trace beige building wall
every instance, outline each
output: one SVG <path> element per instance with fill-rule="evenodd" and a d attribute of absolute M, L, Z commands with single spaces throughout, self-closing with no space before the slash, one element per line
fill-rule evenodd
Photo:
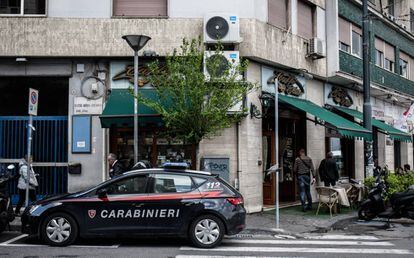
<path fill-rule="evenodd" d="M 389 170 L 394 170 L 394 145 L 393 147 L 394 141 L 390 140 L 387 140 L 388 142 L 392 144 L 393 145 L 386 145 L 386 149 L 385 147 L 386 152 L 385 165 L 387 165 Z"/>
<path fill-rule="evenodd" d="M 262 159 L 262 119 L 252 119 L 248 115 L 241 123 L 240 128 L 240 162 L 241 166 L 240 179 L 240 189 L 245 199 L 245 205 L 248 212 L 258 212 L 262 210 L 263 204 L 263 181 L 262 166 L 258 164 Z M 247 71 L 247 80 L 251 82 L 256 83 L 259 87 L 261 80 L 261 66 L 257 63 L 251 62 Z M 247 95 L 247 104 L 249 107 L 251 102 L 260 108 L 261 105 L 259 98 L 258 98 L 261 92 L 260 87 L 256 90 Z"/>
<path fill-rule="evenodd" d="M 382 167 L 386 164 L 386 135 L 382 133 L 378 133 L 378 165 Z"/>
<path fill-rule="evenodd" d="M 325 157 L 326 150 L 325 149 L 325 127 L 320 125 L 315 125 L 315 123 L 308 120 L 306 123 L 306 127 L 307 155 L 312 158 L 315 168 L 315 174 L 317 179 L 317 183 L 312 186 L 311 190 L 313 201 L 316 201 L 316 194 L 315 185 L 323 185 L 319 178 L 318 169 L 320 163 Z M 322 107 L 325 103 L 324 96 L 324 83 L 320 81 L 314 80 L 307 80 L 306 85 L 306 99 Z M 316 118 L 311 115 L 307 114 L 307 117 L 313 120 Z"/>
<path fill-rule="evenodd" d="M 237 177 L 237 144 L 236 129 L 236 125 L 233 126 L 224 130 L 215 136 L 207 139 L 203 139 L 199 145 L 199 149 L 197 155 L 197 169 L 201 168 L 200 167 L 200 159 L 204 157 L 225 157 L 230 159 L 229 166 L 229 183 L 235 187 L 235 180 Z"/>

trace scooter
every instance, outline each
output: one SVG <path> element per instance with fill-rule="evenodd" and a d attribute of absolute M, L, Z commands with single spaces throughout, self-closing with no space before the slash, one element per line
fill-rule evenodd
<path fill-rule="evenodd" d="M 374 187 L 370 191 L 368 195 L 368 199 L 362 202 L 358 211 L 358 215 L 360 219 L 365 220 L 371 220 L 377 217 L 388 219 L 387 220 L 389 224 L 389 219 L 409 218 L 414 220 L 414 186 L 410 186 L 410 187 L 407 191 L 400 193 L 395 193 L 390 197 L 390 201 L 391 207 L 387 208 L 384 199 L 386 191 L 386 186 L 382 179 L 381 180 L 381 175 L 378 175 Z"/>
<path fill-rule="evenodd" d="M 13 221 L 15 217 L 13 211 L 13 209 L 10 197 L 7 190 L 7 182 L 15 177 L 11 175 L 11 171 L 16 167 L 14 165 L 10 165 L 7 167 L 7 171 L 4 171 L 0 176 L 0 233 L 2 233 L 6 228 L 9 224 L 9 223 Z"/>

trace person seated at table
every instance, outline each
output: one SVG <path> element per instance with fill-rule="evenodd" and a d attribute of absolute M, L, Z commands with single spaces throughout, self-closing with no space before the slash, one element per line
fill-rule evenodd
<path fill-rule="evenodd" d="M 322 160 L 318 169 L 320 177 L 326 187 L 333 186 L 335 186 L 337 181 L 338 181 L 339 177 L 338 167 L 337 166 L 336 161 L 333 157 L 333 153 L 332 152 L 328 152 L 325 159 Z"/>

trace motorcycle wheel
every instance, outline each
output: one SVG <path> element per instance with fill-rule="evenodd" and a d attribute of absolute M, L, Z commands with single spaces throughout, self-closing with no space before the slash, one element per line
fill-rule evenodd
<path fill-rule="evenodd" d="M 367 221 L 374 219 L 377 216 L 373 213 L 372 213 L 368 207 L 361 207 L 358 211 L 358 215 L 359 219 L 361 219 Z"/>

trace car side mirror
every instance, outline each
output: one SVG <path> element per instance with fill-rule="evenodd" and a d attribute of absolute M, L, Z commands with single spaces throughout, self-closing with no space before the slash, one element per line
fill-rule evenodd
<path fill-rule="evenodd" d="M 102 188 L 97 190 L 97 194 L 99 198 L 102 198 L 107 196 L 107 190 L 106 188 Z"/>

